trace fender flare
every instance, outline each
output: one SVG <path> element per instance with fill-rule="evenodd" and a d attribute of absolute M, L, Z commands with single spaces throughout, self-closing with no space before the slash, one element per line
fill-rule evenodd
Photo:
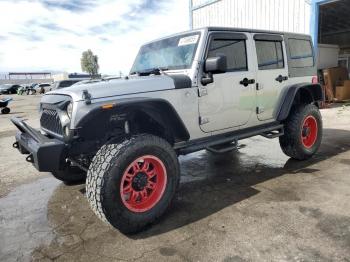
<path fill-rule="evenodd" d="M 300 83 L 298 84 L 292 85 L 285 88 L 280 97 L 275 116 L 277 121 L 282 121 L 286 119 L 287 119 L 293 105 L 296 101 L 297 95 L 298 97 L 299 92 L 303 91 L 307 92 L 310 96 L 312 100 L 312 103 L 314 103 L 319 106 L 320 102 L 324 101 L 324 96 L 321 85 L 320 84 Z"/>
<path fill-rule="evenodd" d="M 102 120 L 111 122 L 112 121 L 123 121 L 127 120 L 130 112 L 140 111 L 146 114 L 161 125 L 170 130 L 174 137 L 184 141 L 188 140 L 190 137 L 188 130 L 177 112 L 171 104 L 171 103 L 164 99 L 146 98 L 129 98 L 119 99 L 115 101 L 108 101 L 96 103 L 89 112 L 85 112 L 85 116 L 78 122 L 77 126 L 81 129 L 88 129 L 92 128 L 96 133 L 97 129 L 92 127 L 98 122 L 98 125 L 101 129 L 108 128 L 108 123 L 103 123 Z M 102 105 L 107 104 L 112 104 L 116 104 L 113 108 L 106 110 L 102 108 Z"/>

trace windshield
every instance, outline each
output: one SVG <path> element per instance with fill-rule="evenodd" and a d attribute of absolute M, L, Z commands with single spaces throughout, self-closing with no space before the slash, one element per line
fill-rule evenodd
<path fill-rule="evenodd" d="M 168 38 L 142 46 L 136 58 L 131 70 L 131 74 L 136 73 L 148 71 L 154 69 L 160 68 L 163 70 L 186 69 L 190 69 L 194 58 L 200 37 L 200 33 L 196 32 Z"/>

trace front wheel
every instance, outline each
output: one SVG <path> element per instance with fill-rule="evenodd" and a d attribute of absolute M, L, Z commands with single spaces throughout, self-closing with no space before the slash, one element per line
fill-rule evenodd
<path fill-rule="evenodd" d="M 288 156 L 295 159 L 300 160 L 305 160 L 309 158 L 315 154 L 318 150 L 320 146 L 322 139 L 322 118 L 319 109 L 314 105 L 308 104 L 310 105 L 300 105 L 292 108 L 291 112 L 285 123 L 285 134 L 279 138 L 281 148 L 284 153 Z"/>
<path fill-rule="evenodd" d="M 146 134 L 133 137 L 119 144 L 113 144 L 105 145 L 98 151 L 91 164 L 88 172 L 86 186 L 87 197 L 91 206 L 94 211 L 103 221 L 107 222 L 124 233 L 131 233 L 139 231 L 147 225 L 153 222 L 163 214 L 170 204 L 173 198 L 179 182 L 179 165 L 176 153 L 167 141 L 155 136 Z"/>

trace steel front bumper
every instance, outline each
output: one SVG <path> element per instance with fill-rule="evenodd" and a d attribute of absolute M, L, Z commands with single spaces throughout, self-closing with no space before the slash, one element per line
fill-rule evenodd
<path fill-rule="evenodd" d="M 57 139 L 52 139 L 42 134 L 37 130 L 29 126 L 21 119 L 14 117 L 11 120 L 15 126 L 19 129 L 15 137 L 17 141 L 12 145 L 16 148 L 23 154 L 28 154 L 26 160 L 34 165 L 38 171 L 45 172 L 56 171 L 60 169 L 60 164 L 64 161 L 65 143 Z"/>

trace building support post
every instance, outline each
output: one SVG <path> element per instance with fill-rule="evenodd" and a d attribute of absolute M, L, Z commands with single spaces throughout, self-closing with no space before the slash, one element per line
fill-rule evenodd
<path fill-rule="evenodd" d="M 192 0 L 189 0 L 189 22 L 190 30 L 194 29 L 193 28 L 193 4 Z"/>

